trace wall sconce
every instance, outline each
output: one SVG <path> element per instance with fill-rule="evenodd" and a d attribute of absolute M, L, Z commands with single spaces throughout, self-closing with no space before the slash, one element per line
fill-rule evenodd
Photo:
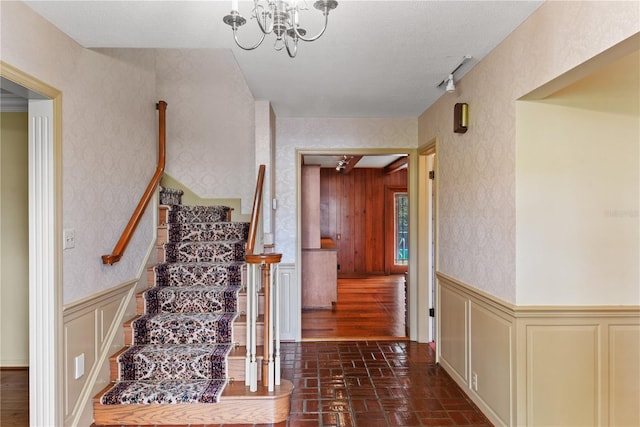
<path fill-rule="evenodd" d="M 454 107 L 454 124 L 453 128 L 455 133 L 465 133 L 468 129 L 468 124 L 469 120 L 468 115 L 468 103 L 456 103 Z"/>

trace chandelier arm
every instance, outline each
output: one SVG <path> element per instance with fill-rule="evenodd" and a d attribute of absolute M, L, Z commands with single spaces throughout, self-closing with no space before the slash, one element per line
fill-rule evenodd
<path fill-rule="evenodd" d="M 266 13 L 263 6 L 259 5 L 255 1 L 254 11 L 253 9 L 254 16 L 258 25 L 260 29 L 263 34 L 272 34 L 274 26 L 273 25 L 273 20 L 268 27 L 267 22 Z M 260 14 L 265 23 L 261 22 L 259 15 L 258 9 L 260 9 Z"/>
<path fill-rule="evenodd" d="M 314 41 L 321 37 L 323 35 L 327 28 L 328 22 L 328 11 L 324 13 L 325 19 L 324 25 L 321 31 L 316 35 L 312 37 L 308 38 L 304 37 L 304 35 L 299 32 L 298 30 L 298 26 L 299 25 L 295 24 L 292 26 L 295 33 L 298 38 L 304 41 L 309 42 Z"/>
<path fill-rule="evenodd" d="M 246 47 L 241 44 L 240 43 L 237 36 L 237 32 L 234 28 L 233 33 L 234 39 L 236 43 L 237 46 L 244 50 L 253 50 L 260 46 L 264 40 L 266 35 L 263 33 L 260 39 L 254 46 L 250 47 Z"/>

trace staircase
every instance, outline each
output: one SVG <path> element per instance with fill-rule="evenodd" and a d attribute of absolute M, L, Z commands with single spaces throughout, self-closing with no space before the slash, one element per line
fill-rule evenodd
<path fill-rule="evenodd" d="M 137 296 L 137 317 L 125 324 L 125 348 L 111 357 L 111 384 L 94 398 L 94 419 L 96 425 L 268 424 L 286 421 L 290 410 L 291 382 L 278 379 L 265 384 L 274 366 L 273 362 L 263 363 L 270 370 L 258 373 L 248 370 L 250 353 L 254 368 L 260 369 L 262 364 L 261 349 L 247 353 L 247 332 L 254 345 L 262 346 L 264 330 L 264 300 L 258 300 L 257 309 L 247 310 L 247 298 L 243 278 L 245 266 L 245 246 L 249 231 L 249 223 L 230 222 L 230 208 L 217 206 L 185 206 L 178 204 L 160 207 L 158 234 L 158 264 L 148 271 L 149 288 Z M 247 327 L 247 311 L 255 313 L 258 320 L 253 327 Z M 256 378 L 251 386 L 247 374 Z M 255 388 L 257 378 L 263 378 Z"/>

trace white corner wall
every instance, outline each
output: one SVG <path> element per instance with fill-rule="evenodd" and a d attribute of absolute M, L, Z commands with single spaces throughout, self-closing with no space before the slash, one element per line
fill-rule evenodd
<path fill-rule="evenodd" d="M 546 103 L 520 101 L 517 106 L 518 140 L 517 169 L 517 280 L 519 305 L 640 305 L 640 221 L 639 214 L 640 176 L 640 116 L 613 114 Z"/>

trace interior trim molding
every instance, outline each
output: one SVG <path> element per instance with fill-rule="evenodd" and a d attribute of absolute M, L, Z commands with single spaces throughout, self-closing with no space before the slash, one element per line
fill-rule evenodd
<path fill-rule="evenodd" d="M 542 305 L 528 306 L 522 305 L 518 306 L 507 302 L 471 286 L 459 280 L 440 272 L 435 272 L 438 279 L 448 284 L 448 286 L 470 295 L 475 299 L 486 303 L 510 316 L 517 318 L 579 317 L 627 317 L 634 318 L 640 315 L 640 305 L 598 305 L 578 306 L 556 305 Z"/>
<path fill-rule="evenodd" d="M 30 217 L 29 310 L 29 346 L 30 386 L 29 407 L 31 423 L 35 425 L 62 425 L 63 419 L 62 384 L 63 372 L 62 335 L 62 92 L 29 74 L 5 62 L 0 60 L 0 76 L 27 89 L 32 97 L 31 92 L 37 92 L 40 96 L 33 95 L 33 99 L 51 102 L 51 120 L 46 143 L 36 144 L 29 156 L 30 206 L 35 211 Z M 35 169 L 32 165 L 32 156 L 43 159 L 42 167 Z M 30 139 L 30 146 L 36 143 Z"/>

